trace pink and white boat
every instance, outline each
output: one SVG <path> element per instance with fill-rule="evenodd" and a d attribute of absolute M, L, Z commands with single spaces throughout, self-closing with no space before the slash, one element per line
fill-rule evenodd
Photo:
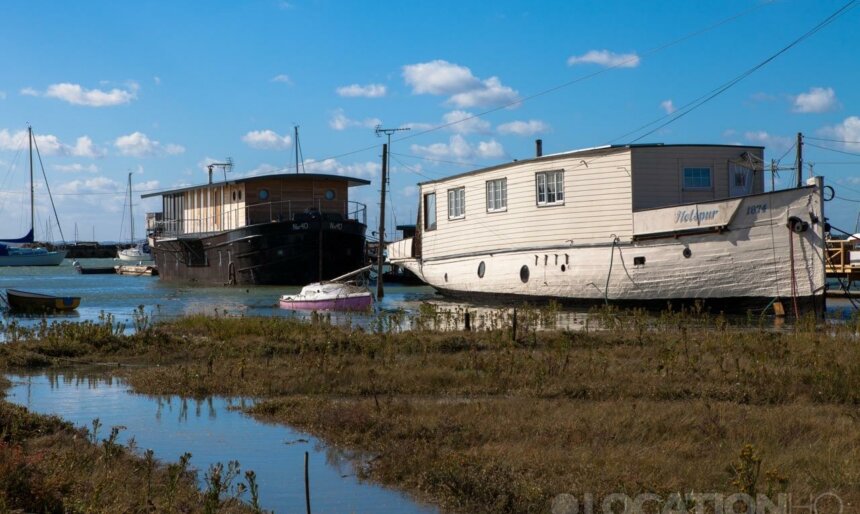
<path fill-rule="evenodd" d="M 284 295 L 280 297 L 279 304 L 280 308 L 294 310 L 323 310 L 354 311 L 369 310 L 373 302 L 373 298 L 370 292 L 366 287 L 347 282 L 339 282 L 369 270 L 370 266 L 363 268 L 329 281 L 311 284 L 303 287 L 297 295 Z"/>

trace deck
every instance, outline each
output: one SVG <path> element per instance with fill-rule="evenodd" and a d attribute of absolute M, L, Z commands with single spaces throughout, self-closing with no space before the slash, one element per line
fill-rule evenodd
<path fill-rule="evenodd" d="M 830 239 L 827 243 L 826 263 L 825 264 L 826 274 L 828 278 L 837 278 L 846 279 L 850 282 L 860 279 L 860 252 L 857 241 L 838 240 Z M 854 260 L 850 259 L 854 253 Z"/>

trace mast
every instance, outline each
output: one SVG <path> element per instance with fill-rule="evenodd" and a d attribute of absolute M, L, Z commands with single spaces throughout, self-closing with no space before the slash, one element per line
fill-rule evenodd
<path fill-rule="evenodd" d="M 30 166 L 30 196 L 31 218 L 31 232 L 34 232 L 34 183 L 33 160 L 33 142 L 32 127 L 28 125 L 29 154 Z"/>
<path fill-rule="evenodd" d="M 131 241 L 132 246 L 134 243 L 134 221 L 132 203 L 132 172 L 128 172 L 128 177 L 129 202 L 130 221 Z"/>
<path fill-rule="evenodd" d="M 294 140 L 295 158 L 296 174 L 300 173 L 299 172 L 299 157 L 298 136 L 298 125 L 294 125 Z"/>

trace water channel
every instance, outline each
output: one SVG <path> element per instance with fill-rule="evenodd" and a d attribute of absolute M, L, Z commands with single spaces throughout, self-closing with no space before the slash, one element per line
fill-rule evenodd
<path fill-rule="evenodd" d="M 211 463 L 239 460 L 242 470 L 253 470 L 258 477 L 262 507 L 279 513 L 304 512 L 304 451 L 310 452 L 309 465 L 311 501 L 313 513 L 436 513 L 438 509 L 418 503 L 402 493 L 360 480 L 355 475 L 351 460 L 338 450 L 309 435 L 286 426 L 260 422 L 242 413 L 240 408 L 250 404 L 249 400 L 213 397 L 202 400 L 184 399 L 176 396 L 158 397 L 132 393 L 123 381 L 100 375 L 67 371 L 61 373 L 5 376 L 14 384 L 7 391 L 7 400 L 41 414 L 55 414 L 79 426 L 91 427 L 93 419 L 99 418 L 101 425 L 99 439 L 106 438 L 112 426 L 124 426 L 119 439 L 126 445 L 132 436 L 139 451 L 151 448 L 158 459 L 175 463 L 184 452 L 192 453 L 191 465 L 197 469 L 200 482 Z"/>

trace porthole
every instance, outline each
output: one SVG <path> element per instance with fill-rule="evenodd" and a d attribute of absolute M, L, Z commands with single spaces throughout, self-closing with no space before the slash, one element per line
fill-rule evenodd
<path fill-rule="evenodd" d="M 527 265 L 523 265 L 520 270 L 520 278 L 523 283 L 527 283 L 529 280 L 529 269 Z"/>
<path fill-rule="evenodd" d="M 330 189 L 327 189 L 325 193 L 325 199 L 330 201 L 335 199 L 336 195 L 334 190 Z"/>
<path fill-rule="evenodd" d="M 267 189 L 261 189 L 258 194 L 260 200 L 265 200 L 269 198 L 269 193 Z"/>
<path fill-rule="evenodd" d="M 561 267 L 561 271 L 564 272 L 566 271 L 566 265 L 562 264 Z"/>
<path fill-rule="evenodd" d="M 486 266 L 484 261 L 481 261 L 478 267 L 477 274 L 479 278 L 483 278 L 485 273 Z"/>
<path fill-rule="evenodd" d="M 684 249 L 682 253 L 685 258 L 690 258 L 692 254 L 691 250 L 688 247 Z"/>

